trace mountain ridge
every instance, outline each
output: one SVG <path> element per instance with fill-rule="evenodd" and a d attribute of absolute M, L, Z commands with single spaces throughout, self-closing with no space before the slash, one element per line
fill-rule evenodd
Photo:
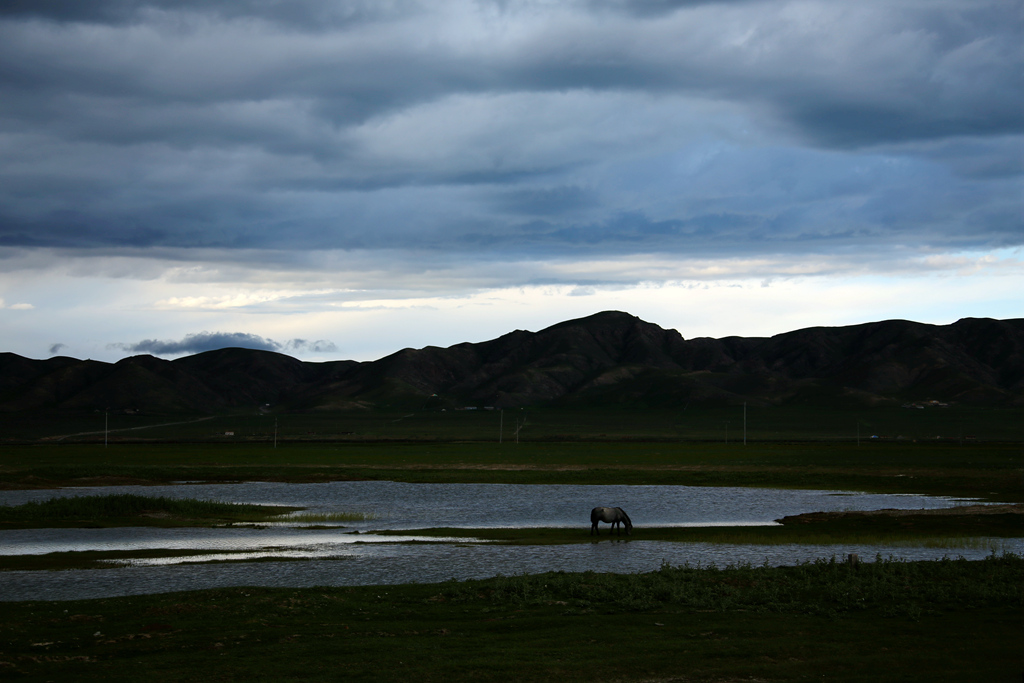
<path fill-rule="evenodd" d="M 536 405 L 591 406 L 628 404 L 652 407 L 689 404 L 789 404 L 880 405 L 932 400 L 982 406 L 1024 406 L 1024 319 L 965 318 L 944 326 L 895 319 L 849 326 L 806 328 L 768 337 L 683 338 L 676 329 L 665 329 L 623 311 L 605 311 L 533 332 L 516 330 L 484 342 L 402 349 L 375 361 L 308 362 L 270 351 L 226 347 L 169 361 L 148 355 L 127 357 L 114 363 L 59 357 L 37 360 L 0 352 L 0 412 L 122 410 L 155 413 L 220 413 L 262 406 L 294 411 L 383 408 L 434 409 L 470 406 L 516 407 Z"/>

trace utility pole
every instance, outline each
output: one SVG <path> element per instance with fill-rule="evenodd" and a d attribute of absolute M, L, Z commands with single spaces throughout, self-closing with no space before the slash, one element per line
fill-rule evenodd
<path fill-rule="evenodd" d="M 275 417 L 274 438 L 274 446 L 275 450 L 277 448 L 278 426 L 278 422 L 277 417 Z"/>
<path fill-rule="evenodd" d="M 106 449 L 108 445 L 109 423 L 109 409 L 105 411 L 105 428 L 104 432 L 105 436 L 104 442 L 104 446 Z"/>
<path fill-rule="evenodd" d="M 500 413 L 499 432 L 499 444 L 503 443 L 503 408 L 498 412 Z"/>
<path fill-rule="evenodd" d="M 743 445 L 746 446 L 747 440 L 747 404 L 748 403 L 744 402 L 743 419 Z"/>

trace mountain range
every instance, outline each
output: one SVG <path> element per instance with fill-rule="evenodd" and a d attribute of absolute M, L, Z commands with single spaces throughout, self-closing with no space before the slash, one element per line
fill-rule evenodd
<path fill-rule="evenodd" d="M 112 363 L 63 357 L 37 360 L 0 352 L 0 411 L 120 411 L 150 413 L 218 413 L 258 408 L 289 411 L 387 409 L 441 410 L 462 407 L 515 407 L 541 405 L 581 407 L 628 404 L 637 407 L 740 404 L 893 405 L 930 401 L 980 406 L 1024 406 L 1024 319 L 1003 320 L 968 318 L 943 326 L 895 320 L 840 327 L 814 327 L 763 338 L 728 337 L 684 339 L 677 331 L 663 328 L 623 312 L 611 311 L 557 324 L 537 332 L 517 330 L 490 341 L 400 351 L 375 361 L 306 362 L 275 352 L 230 347 L 171 360 L 141 354 Z"/>

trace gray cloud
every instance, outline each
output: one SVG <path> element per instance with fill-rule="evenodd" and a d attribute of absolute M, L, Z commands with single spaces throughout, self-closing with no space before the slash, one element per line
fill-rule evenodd
<path fill-rule="evenodd" d="M 179 341 L 148 339 L 135 343 L 123 343 L 111 344 L 110 348 L 116 348 L 135 353 L 147 353 L 160 356 L 197 353 L 224 348 L 236 347 L 270 351 L 277 351 L 282 347 L 279 343 L 253 334 L 243 333 L 202 332 L 187 335 Z"/>
<path fill-rule="evenodd" d="M 600 198 L 590 191 L 579 187 L 564 186 L 558 187 L 524 188 L 501 193 L 496 199 L 495 204 L 497 208 L 512 214 L 541 215 L 560 215 L 591 207 L 600 202 Z"/>
<path fill-rule="evenodd" d="M 325 340 L 312 341 L 301 339 L 295 339 L 282 343 L 250 333 L 201 332 L 187 335 L 180 341 L 148 339 L 133 343 L 123 343 L 111 344 L 109 348 L 114 348 L 133 353 L 145 353 L 161 356 L 169 356 L 199 353 L 206 351 L 235 347 L 278 352 L 284 351 L 322 353 L 333 352 L 338 349 L 332 342 Z"/>
<path fill-rule="evenodd" d="M 49 348 L 49 353 L 51 356 L 59 354 L 63 349 L 67 348 L 67 345 L 62 343 L 53 343 Z"/>
<path fill-rule="evenodd" d="M 314 341 L 297 338 L 291 340 L 284 345 L 284 348 L 290 351 L 320 353 L 332 353 L 338 350 L 337 346 L 334 343 L 327 340 L 316 340 Z"/>

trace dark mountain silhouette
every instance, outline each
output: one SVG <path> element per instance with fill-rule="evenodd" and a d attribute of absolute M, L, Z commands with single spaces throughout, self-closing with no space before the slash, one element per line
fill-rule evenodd
<path fill-rule="evenodd" d="M 35 361 L 10 353 L 0 354 L 0 411 L 80 411 L 106 409 L 161 413 L 192 412 L 215 413 L 269 405 L 284 410 L 341 410 L 363 408 L 435 409 L 463 406 L 508 407 L 534 405 L 594 406 L 614 404 L 655 407 L 685 404 L 785 404 L 848 405 L 898 404 L 927 400 L 974 405 L 1003 406 L 1024 404 L 1024 320 L 964 319 L 945 327 L 898 320 L 843 327 L 808 328 L 767 338 L 682 339 L 681 335 L 622 312 L 608 312 L 564 322 L 535 333 L 518 330 L 487 342 L 403 350 L 373 362 L 340 361 L 310 364 L 275 352 L 234 348 L 216 350 L 170 361 L 139 355 L 112 364 L 61 357 Z"/>

